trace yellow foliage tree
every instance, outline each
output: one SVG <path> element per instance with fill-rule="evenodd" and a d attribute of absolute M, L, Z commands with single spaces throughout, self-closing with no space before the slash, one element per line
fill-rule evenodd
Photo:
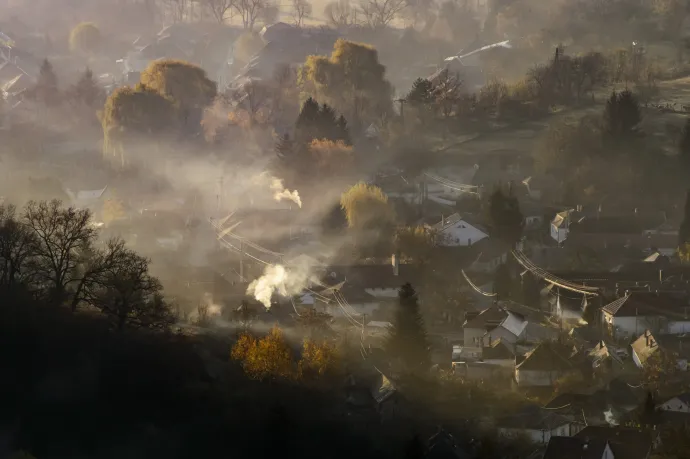
<path fill-rule="evenodd" d="M 379 62 L 377 50 L 370 45 L 339 39 L 335 44 L 331 56 L 309 56 L 300 71 L 299 82 L 305 94 L 330 105 L 344 115 L 346 119 L 356 126 L 375 121 L 392 110 L 392 87 L 385 77 L 385 67 Z"/>
<path fill-rule="evenodd" d="M 352 187 L 341 196 L 341 205 L 344 211 L 350 228 L 361 229 L 365 229 L 382 226 L 393 225 L 395 220 L 394 210 L 388 201 L 388 197 L 383 193 L 381 189 L 375 186 L 360 182 Z"/>
<path fill-rule="evenodd" d="M 295 375 L 293 362 L 290 350 L 282 331 L 277 327 L 273 327 L 268 335 L 258 340 L 250 335 L 242 335 L 232 349 L 231 354 L 232 359 L 240 362 L 246 374 L 251 378 L 260 380 L 273 379 L 291 379 Z"/>
<path fill-rule="evenodd" d="M 204 109 L 212 103 L 217 93 L 217 84 L 208 78 L 205 71 L 196 65 L 181 60 L 165 59 L 153 61 L 142 73 L 140 79 L 142 85 L 156 92 L 160 95 L 171 100 L 177 109 L 177 113 L 182 125 L 199 129 Z"/>
<path fill-rule="evenodd" d="M 103 110 L 100 115 L 104 136 L 103 152 L 105 156 L 118 156 L 124 165 L 125 159 L 124 151 L 126 141 L 138 140 L 140 135 L 159 135 L 165 130 L 174 126 L 173 109 L 171 101 L 154 90 L 138 84 L 135 88 L 127 87 L 117 88 L 107 99 Z"/>
<path fill-rule="evenodd" d="M 108 199 L 103 203 L 102 212 L 102 217 L 103 223 L 107 226 L 112 222 L 121 219 L 125 217 L 125 212 L 124 207 L 122 201 L 115 199 Z"/>
<path fill-rule="evenodd" d="M 74 27 L 70 33 L 69 40 L 69 44 L 71 52 L 92 53 L 98 50 L 102 42 L 102 38 L 100 30 L 94 23 L 87 22 L 83 22 Z"/>
<path fill-rule="evenodd" d="M 426 228 L 419 226 L 417 227 L 407 227 L 398 229 L 395 236 L 395 244 L 396 250 L 406 257 L 414 261 L 422 264 L 427 262 L 434 244 L 433 234 Z"/>
<path fill-rule="evenodd" d="M 354 160 L 352 147 L 345 144 L 342 140 L 334 141 L 327 139 L 314 139 L 309 146 L 309 152 L 319 172 L 319 176 L 325 177 L 332 176 L 337 174 L 342 175 L 346 174 L 351 168 Z"/>
<path fill-rule="evenodd" d="M 338 372 L 340 357 L 337 349 L 335 345 L 327 342 L 317 342 L 313 340 L 304 340 L 301 359 L 298 364 L 298 374 L 300 378 L 313 380 L 333 376 Z"/>

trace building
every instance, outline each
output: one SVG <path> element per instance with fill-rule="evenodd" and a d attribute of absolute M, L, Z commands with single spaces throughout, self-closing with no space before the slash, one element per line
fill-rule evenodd
<path fill-rule="evenodd" d="M 560 436 L 553 436 L 548 443 L 543 459 L 616 459 L 609 443 L 605 440 L 593 439 L 595 440 L 574 437 Z"/>
<path fill-rule="evenodd" d="M 476 347 L 480 348 L 484 342 L 484 337 L 499 326 L 504 321 L 508 314 L 497 305 L 494 305 L 478 314 L 470 313 L 466 313 L 466 320 L 463 326 L 463 341 L 465 347 Z M 497 335 L 496 339 L 500 338 Z"/>
<path fill-rule="evenodd" d="M 676 361 L 678 369 L 682 371 L 687 371 L 690 357 L 690 336 L 686 335 L 662 335 L 656 336 L 649 330 L 645 330 L 641 336 L 631 344 L 633 362 L 640 368 L 644 368 L 647 364 L 648 360 L 659 353 L 665 353 L 667 357 Z"/>
<path fill-rule="evenodd" d="M 515 379 L 519 387 L 542 386 L 553 386 L 556 381 L 566 376 L 577 373 L 579 371 L 571 359 L 576 352 L 570 347 L 553 342 L 546 341 L 539 344 L 531 351 L 527 353 L 521 361 L 516 361 L 515 374 Z"/>
<path fill-rule="evenodd" d="M 581 429 L 580 425 L 561 415 L 551 410 L 547 410 L 535 405 L 530 405 L 515 414 L 501 418 L 496 421 L 496 425 L 499 435 L 512 438 L 521 436 L 530 439 L 533 443 L 544 444 L 549 443 L 551 437 L 560 436 L 568 437 L 576 434 Z"/>
<path fill-rule="evenodd" d="M 472 250 L 476 253 L 476 257 L 468 269 L 470 272 L 494 273 L 499 266 L 507 261 L 510 246 L 496 239 L 487 237 L 482 239 L 472 246 Z"/>
<path fill-rule="evenodd" d="M 608 304 L 602 308 L 602 317 L 603 323 L 607 324 L 611 333 L 617 337 L 629 337 L 638 336 L 646 329 L 658 334 L 682 334 L 690 331 L 690 306 L 685 298 L 674 294 L 658 292 L 628 292 L 623 296 Z"/>
<path fill-rule="evenodd" d="M 442 217 L 441 221 L 431 227 L 431 229 L 437 237 L 437 245 L 445 247 L 466 246 L 471 246 L 483 239 L 488 238 L 488 234 L 484 230 L 480 229 L 480 225 L 470 223 L 468 216 L 462 217 L 456 213 L 448 217 Z"/>
<path fill-rule="evenodd" d="M 690 413 L 690 393 L 683 393 L 669 399 L 664 402 L 657 405 L 658 409 L 663 411 L 681 413 Z"/>
<path fill-rule="evenodd" d="M 658 432 L 642 429 L 628 427 L 610 426 L 587 426 L 575 435 L 574 437 L 586 442 L 599 442 L 604 441 L 608 443 L 614 459 L 645 459 L 649 458 L 653 450 L 658 445 Z"/>

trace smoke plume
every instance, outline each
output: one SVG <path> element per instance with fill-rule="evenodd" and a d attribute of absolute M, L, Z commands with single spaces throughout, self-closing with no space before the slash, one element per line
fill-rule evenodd
<path fill-rule="evenodd" d="M 263 275 L 259 278 L 251 282 L 247 289 L 247 294 L 251 295 L 268 309 L 271 307 L 271 299 L 274 293 L 287 297 L 293 296 L 302 292 L 310 283 L 312 276 L 311 271 L 313 270 L 308 266 L 292 266 L 289 268 L 279 264 L 277 265 L 268 265 L 265 269 Z"/>
<path fill-rule="evenodd" d="M 290 200 L 297 204 L 301 209 L 302 205 L 302 202 L 297 190 L 290 191 L 283 186 L 282 180 L 274 177 L 272 177 L 270 187 L 273 192 L 274 190 L 274 198 L 276 201 L 280 201 L 284 199 Z"/>

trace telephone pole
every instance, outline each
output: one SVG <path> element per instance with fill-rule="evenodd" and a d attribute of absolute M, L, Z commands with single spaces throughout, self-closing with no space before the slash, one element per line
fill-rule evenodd
<path fill-rule="evenodd" d="M 404 104 L 407 102 L 406 99 L 402 98 L 396 100 L 400 105 L 400 114 L 403 127 L 404 127 L 405 123 L 404 112 Z"/>

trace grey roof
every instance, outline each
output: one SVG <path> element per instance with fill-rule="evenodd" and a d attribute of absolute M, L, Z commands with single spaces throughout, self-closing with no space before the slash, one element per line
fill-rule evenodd
<path fill-rule="evenodd" d="M 497 419 L 496 424 L 497 428 L 514 429 L 545 430 L 551 430 L 572 423 L 569 419 L 557 413 L 552 410 L 548 410 L 536 405 L 530 405 L 514 414 Z"/>
<path fill-rule="evenodd" d="M 602 459 L 608 441 L 599 439 L 587 439 L 572 437 L 555 436 L 550 438 L 543 459 Z"/>

